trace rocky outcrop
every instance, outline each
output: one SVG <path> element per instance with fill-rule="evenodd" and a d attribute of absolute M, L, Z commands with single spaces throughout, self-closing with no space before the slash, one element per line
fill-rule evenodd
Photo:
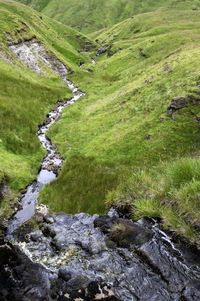
<path fill-rule="evenodd" d="M 188 105 L 189 100 L 188 96 L 180 96 L 173 98 L 170 105 L 167 109 L 167 111 L 170 115 L 171 114 L 177 110 L 184 108 Z"/>
<path fill-rule="evenodd" d="M 14 55 L 30 69 L 38 73 L 45 73 L 44 69 L 42 65 L 46 65 L 46 67 L 50 68 L 58 75 L 65 81 L 68 74 L 68 73 L 67 69 L 63 63 L 59 60 L 51 53 L 49 53 L 41 42 L 36 39 L 34 39 L 27 41 L 23 41 L 17 44 L 13 44 L 9 46 L 10 49 Z"/>
<path fill-rule="evenodd" d="M 10 243 L 6 243 L 0 246 L 0 256 L 1 260 L 0 265 L 0 300 L 4 300 L 9 301 L 13 300 L 17 301 L 34 300 L 40 301 L 45 300 L 52 300 L 51 294 L 56 294 L 52 287 L 52 283 L 57 279 L 56 275 L 50 271 L 46 269 L 39 264 L 34 263 L 16 247 L 13 247 Z"/>
<path fill-rule="evenodd" d="M 91 50 L 92 46 L 93 46 L 91 42 L 85 42 L 85 45 L 82 51 L 85 52 L 87 52 Z"/>
<path fill-rule="evenodd" d="M 106 52 L 107 51 L 107 47 L 105 46 L 103 47 L 102 47 L 98 49 L 97 48 L 96 56 L 98 56 Z"/>
<path fill-rule="evenodd" d="M 23 294 L 22 300 L 46 300 L 47 296 L 53 300 L 86 300 L 97 300 L 146 301 L 152 300 L 167 301 L 178 301 L 182 300 L 195 301 L 200 300 L 200 267 L 196 258 L 200 261 L 200 256 L 197 252 L 195 256 L 188 248 L 186 256 L 176 247 L 165 233 L 161 231 L 156 223 L 150 219 L 142 219 L 135 223 L 128 219 L 120 217 L 112 208 L 106 216 L 91 215 L 83 213 L 72 215 L 61 213 L 44 217 L 39 230 L 30 233 L 27 238 L 27 242 L 17 242 L 16 251 L 21 261 L 14 265 L 10 272 L 16 283 L 21 280 L 19 294 Z M 13 283 L 9 288 L 9 294 L 16 293 L 16 287 Z M 19 256 L 19 250 L 23 251 L 30 259 Z M 29 274 L 35 274 L 32 280 Z M 21 273 L 23 267 L 26 273 Z"/>
<path fill-rule="evenodd" d="M 0 300 L 4 301 L 28 301 L 26 300 L 35 301 L 39 301 L 60 300 L 67 301 L 86 300 L 90 301 L 95 300 L 107 300 L 120 301 L 114 294 L 109 285 L 100 281 L 88 281 L 88 278 L 73 272 L 69 272 L 69 270 L 64 267 L 58 271 L 59 273 L 51 271 L 40 264 L 32 262 L 18 247 L 13 247 L 10 243 L 6 243 L 0 246 L 0 255 L 1 259 L 0 266 Z M 69 286 L 65 286 L 67 282 Z"/>
<path fill-rule="evenodd" d="M 199 97 L 189 96 L 180 95 L 172 99 L 170 106 L 167 109 L 168 114 L 172 115 L 172 114 L 178 110 L 182 109 L 188 106 L 189 105 L 195 105 L 199 103 L 200 99 Z"/>

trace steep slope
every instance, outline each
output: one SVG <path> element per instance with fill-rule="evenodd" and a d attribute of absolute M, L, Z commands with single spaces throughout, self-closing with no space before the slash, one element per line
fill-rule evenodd
<path fill-rule="evenodd" d="M 71 96 L 71 92 L 63 82 L 61 77 L 66 77 L 67 71 L 65 65 L 69 73 L 73 70 L 78 69 L 79 62 L 86 60 L 76 51 L 81 51 L 89 41 L 87 38 L 77 32 L 46 17 L 42 17 L 35 11 L 27 7 L 12 1 L 0 1 L 0 24 L 1 28 L 0 39 L 0 86 L 1 90 L 0 101 L 0 184 L 1 190 L 0 199 L 4 199 L 1 208 L 8 209 L 13 206 L 9 201 L 14 199 L 18 194 L 19 190 L 24 190 L 27 184 L 31 182 L 36 175 L 42 159 L 45 153 L 41 146 L 37 137 L 37 133 L 38 125 L 44 120 L 47 113 L 55 104 L 60 99 Z M 9 214 L 6 209 L 5 214 Z"/>
<path fill-rule="evenodd" d="M 41 0 L 17 0 L 30 6 L 59 21 L 65 24 L 72 26 L 85 33 L 90 33 L 98 30 L 102 28 L 108 27 L 113 25 L 136 14 L 153 11 L 159 8 L 196 9 L 200 9 L 200 2 L 188 0 L 187 1 L 181 0 L 182 1 L 176 0 L 159 1 L 151 0 L 112 0 L 108 1 L 104 0 L 96 1 L 98 0 L 86 0 L 82 1 L 78 0 Z"/>
<path fill-rule="evenodd" d="M 55 182 L 44 188 L 40 196 L 41 201 L 50 204 L 51 208 L 56 211 L 62 210 L 68 212 L 86 211 L 91 213 L 98 212 L 104 212 L 105 206 L 102 202 L 104 193 L 109 191 L 106 200 L 109 204 L 116 204 L 127 203 L 127 207 L 132 207 L 135 218 L 146 215 L 162 217 L 167 225 L 194 241 L 199 241 L 199 234 L 195 230 L 200 219 L 200 206 L 198 201 L 199 179 L 199 137 L 200 91 L 199 87 L 200 75 L 198 65 L 200 56 L 199 45 L 200 13 L 196 11 L 169 11 L 165 10 L 136 16 L 116 25 L 109 30 L 96 37 L 100 45 L 98 53 L 104 53 L 96 57 L 96 64 L 86 64 L 81 66 L 85 71 L 84 78 L 78 71 L 70 76 L 71 80 L 80 82 L 80 87 L 86 91 L 86 98 L 68 109 L 61 120 L 50 130 L 50 135 L 59 147 L 62 154 L 67 160 L 60 175 Z M 88 68 L 92 72 L 85 72 Z"/>

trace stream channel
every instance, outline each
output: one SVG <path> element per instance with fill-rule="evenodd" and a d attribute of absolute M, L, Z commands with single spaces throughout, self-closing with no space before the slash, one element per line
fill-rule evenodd
<path fill-rule="evenodd" d="M 61 167 L 63 159 L 60 154 L 56 152 L 55 148 L 51 142 L 46 135 L 46 133 L 52 124 L 54 124 L 61 116 L 62 112 L 66 106 L 72 104 L 85 94 L 77 89 L 71 81 L 66 80 L 68 86 L 71 90 L 74 96 L 69 100 L 62 101 L 59 105 L 59 102 L 51 112 L 47 115 L 48 119 L 43 125 L 39 126 L 38 133 L 38 137 L 42 145 L 47 151 L 47 155 L 44 159 L 36 180 L 27 187 L 27 190 L 24 196 L 21 200 L 22 209 L 17 212 L 14 217 L 11 221 L 8 226 L 8 234 L 10 234 L 31 218 L 35 212 L 35 207 L 38 202 L 37 198 L 39 193 L 43 186 L 50 183 L 55 180 L 57 176 L 57 172 Z M 48 166 L 51 166 L 53 170 L 48 170 Z"/>
<path fill-rule="evenodd" d="M 8 225 L 8 245 L 4 245 L 5 261 L 2 266 L 6 279 L 6 283 L 2 280 L 4 300 L 36 301 L 67 300 L 89 300 L 154 301 L 200 301 L 200 253 L 195 247 L 191 248 L 184 243 L 173 239 L 166 235 L 155 220 L 146 217 L 135 223 L 121 212 L 113 208 L 103 217 L 96 214 L 92 216 L 86 213 L 81 213 L 72 215 L 66 213 L 48 214 L 44 215 L 37 230 L 31 230 L 23 235 L 20 226 L 30 219 L 34 215 L 38 194 L 42 187 L 55 179 L 61 167 L 63 159 L 46 136 L 46 132 L 53 123 L 60 118 L 62 111 L 67 105 L 72 104 L 85 94 L 77 89 L 72 82 L 66 80 L 69 87 L 73 93 L 72 100 L 58 103 L 48 115 L 48 120 L 38 129 L 38 138 L 47 151 L 47 155 L 44 159 L 36 181 L 29 185 L 26 193 L 21 201 L 23 207 L 15 215 Z"/>

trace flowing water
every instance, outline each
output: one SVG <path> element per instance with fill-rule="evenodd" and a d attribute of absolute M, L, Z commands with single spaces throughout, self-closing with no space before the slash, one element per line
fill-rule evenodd
<path fill-rule="evenodd" d="M 72 90 L 73 96 L 70 100 L 61 101 L 56 107 L 47 115 L 49 120 L 39 127 L 38 132 L 38 137 L 42 145 L 47 151 L 47 155 L 44 159 L 36 180 L 27 187 L 26 193 L 21 200 L 22 209 L 17 212 L 14 217 L 11 221 L 8 226 L 8 234 L 10 234 L 31 218 L 35 212 L 35 207 L 38 201 L 38 195 L 43 186 L 50 183 L 56 179 L 57 173 L 56 171 L 60 169 L 63 160 L 60 154 L 56 152 L 55 148 L 52 143 L 46 135 L 46 133 L 52 124 L 53 124 L 59 119 L 64 108 L 69 105 L 72 104 L 85 94 L 77 89 L 71 81 L 66 80 L 68 87 Z M 48 170 L 50 165 L 52 170 Z"/>
<path fill-rule="evenodd" d="M 47 120 L 38 128 L 38 137 L 42 145 L 47 151 L 47 155 L 44 159 L 36 180 L 27 187 L 26 195 L 21 199 L 22 209 L 18 211 L 8 225 L 8 239 L 13 242 L 12 247 L 5 245 L 8 261 L 2 268 L 7 278 L 4 290 L 7 300 L 33 301 L 60 300 L 100 300 L 133 301 L 200 301 L 200 255 L 197 249 L 192 250 L 183 244 L 174 243 L 160 228 L 154 220 L 147 218 L 142 219 L 135 223 L 131 220 L 126 218 L 112 208 L 107 215 L 101 217 L 96 214 L 92 216 L 86 213 L 81 213 L 73 215 L 62 213 L 44 216 L 38 230 L 29 233 L 21 237 L 21 230 L 17 231 L 14 237 L 13 232 L 34 215 L 39 193 L 43 186 L 54 181 L 61 167 L 63 159 L 46 135 L 50 126 L 60 118 L 63 110 L 67 105 L 72 104 L 85 94 L 76 88 L 72 82 L 66 79 L 67 69 L 58 61 L 60 75 L 74 94 L 72 99 L 59 102 L 47 116 Z M 95 63 L 94 58 L 91 63 Z"/>

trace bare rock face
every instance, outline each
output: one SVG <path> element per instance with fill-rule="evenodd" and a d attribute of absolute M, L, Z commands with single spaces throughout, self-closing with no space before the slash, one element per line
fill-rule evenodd
<path fill-rule="evenodd" d="M 43 44 L 39 41 L 35 39 L 33 39 L 29 41 L 24 41 L 17 44 L 14 44 L 9 46 L 12 53 L 22 62 L 30 69 L 38 73 L 44 73 L 42 66 L 42 64 L 43 64 L 50 68 L 64 80 L 65 80 L 68 73 L 67 69 L 64 64 L 53 55 L 48 53 Z"/>

